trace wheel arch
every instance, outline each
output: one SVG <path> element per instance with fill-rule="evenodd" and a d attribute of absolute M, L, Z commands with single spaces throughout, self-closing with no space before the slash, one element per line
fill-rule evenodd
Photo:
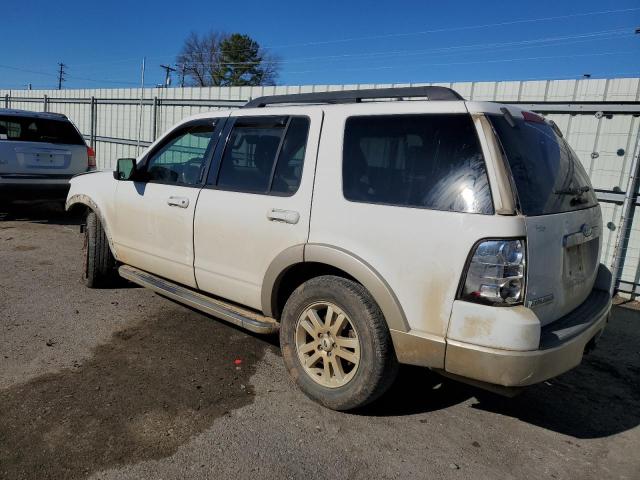
<path fill-rule="evenodd" d="M 65 209 L 70 212 L 76 212 L 83 209 L 93 211 L 97 216 L 105 232 L 112 253 L 117 260 L 116 253 L 109 226 L 98 204 L 90 197 L 84 194 L 74 194 L 68 198 L 65 205 Z"/>
<path fill-rule="evenodd" d="M 265 315 L 278 318 L 289 294 L 303 282 L 320 275 L 331 274 L 345 277 L 356 281 L 364 286 L 371 294 L 379 306 L 390 330 L 405 332 L 409 331 L 409 327 L 406 317 L 398 299 L 392 289 L 379 273 L 367 262 L 353 253 L 341 248 L 324 244 L 308 244 L 292 246 L 285 250 L 273 260 L 266 273 L 263 281 L 261 298 L 262 308 Z"/>

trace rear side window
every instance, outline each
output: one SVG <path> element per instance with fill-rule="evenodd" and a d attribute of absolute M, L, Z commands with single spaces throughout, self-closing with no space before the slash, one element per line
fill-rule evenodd
<path fill-rule="evenodd" d="M 598 203 L 587 174 L 576 155 L 565 140 L 559 136 L 551 125 L 530 115 L 535 121 L 526 121 L 520 118 L 512 118 L 513 126 L 502 115 L 488 115 L 490 120 L 499 139 L 510 169 L 517 192 L 520 208 L 523 214 L 533 216 L 565 212 L 592 207 Z"/>
<path fill-rule="evenodd" d="M 309 119 L 305 117 L 243 117 L 237 119 L 231 132 L 222 159 L 217 184 L 222 189 L 242 192 L 270 194 L 287 196 L 295 193 L 300 185 L 309 126 Z"/>
<path fill-rule="evenodd" d="M 84 145 L 84 141 L 81 136 L 75 128 L 69 121 L 15 116 L 0 116 L 0 140 L 7 140 L 33 142 L 43 142 L 55 144 Z"/>
<path fill-rule="evenodd" d="M 472 120 L 468 114 L 358 116 L 349 118 L 346 123 L 343 150 L 343 190 L 345 198 L 351 201 L 433 209 L 438 210 L 487 214 L 493 214 L 493 205 L 482 152 Z"/>

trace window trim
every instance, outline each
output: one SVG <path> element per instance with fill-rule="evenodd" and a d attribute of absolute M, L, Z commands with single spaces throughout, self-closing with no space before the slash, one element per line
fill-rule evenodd
<path fill-rule="evenodd" d="M 141 159 L 137 168 L 142 175 L 146 175 L 150 158 L 161 150 L 178 135 L 183 131 L 192 127 L 202 125 L 210 125 L 213 121 L 213 130 L 204 160 L 203 167 L 203 173 L 199 182 L 192 184 L 181 182 L 164 181 L 144 178 L 134 179 L 135 182 L 196 188 L 202 188 L 206 181 L 214 154 L 216 150 L 220 137 L 222 131 L 226 123 L 226 117 L 210 117 L 202 119 L 194 120 L 179 125 L 162 137 L 161 141 L 146 152 Z"/>
<path fill-rule="evenodd" d="M 221 136 L 224 136 L 224 141 L 218 143 L 214 157 L 203 188 L 222 191 L 265 196 L 292 197 L 297 194 L 302 183 L 302 178 L 304 174 L 307 154 L 308 150 L 309 136 L 311 129 L 311 118 L 307 115 L 297 114 L 272 115 L 246 115 L 232 116 L 228 117 L 227 122 Z M 231 135 L 237 123 L 243 119 L 260 120 L 259 123 L 268 124 L 268 120 L 275 122 L 277 118 L 285 122 L 283 132 L 276 152 L 269 179 L 268 189 L 264 192 L 259 192 L 223 187 L 218 184 L 220 172 L 224 155 L 228 146 Z M 300 181 L 295 191 L 290 193 L 276 192 L 271 192 L 274 177 L 279 162 L 282 149 L 291 121 L 295 118 L 302 118 L 307 120 L 307 137 L 305 147 L 305 153 L 302 164 L 302 169 L 300 175 Z"/>
<path fill-rule="evenodd" d="M 492 216 L 496 215 L 496 211 L 491 184 L 488 173 L 486 153 L 484 150 L 472 117 L 470 113 L 466 112 L 413 112 L 409 113 L 369 114 L 350 115 L 345 117 L 342 132 L 342 137 L 340 161 L 340 192 L 343 199 L 348 202 L 357 204 L 372 205 L 377 205 L 400 208 L 406 208 L 459 214 Z M 428 206 L 413 205 L 371 201 L 355 200 L 347 198 L 345 194 L 344 183 L 344 167 L 347 124 L 351 119 L 362 118 L 369 118 L 421 116 L 427 117 L 434 116 L 443 116 L 441 115 L 468 117 L 477 142 L 478 150 L 482 155 L 489 192 L 491 211 L 486 213 L 482 212 L 468 212 L 446 209 L 440 209 Z"/>

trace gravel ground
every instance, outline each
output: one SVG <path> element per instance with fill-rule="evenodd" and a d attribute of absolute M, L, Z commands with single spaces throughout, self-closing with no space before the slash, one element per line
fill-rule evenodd
<path fill-rule="evenodd" d="M 41 205 L 17 208 L 0 220 L 0 479 L 81 478 L 110 479 L 257 478 L 572 478 L 587 479 L 640 477 L 640 312 L 618 306 L 599 346 L 578 369 L 527 390 L 515 399 L 502 398 L 444 379 L 424 369 L 403 368 L 393 389 L 377 403 L 357 413 L 336 413 L 320 407 L 303 396 L 287 378 L 275 338 L 254 336 L 137 287 L 91 291 L 79 283 L 82 239 L 77 226 L 80 220 Z"/>

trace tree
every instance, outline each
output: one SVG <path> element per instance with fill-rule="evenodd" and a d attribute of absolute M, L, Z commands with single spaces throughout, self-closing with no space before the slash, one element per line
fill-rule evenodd
<path fill-rule="evenodd" d="M 277 77 L 278 65 L 277 58 L 265 51 L 257 42 L 247 35 L 236 33 L 230 35 L 213 31 L 202 35 L 192 32 L 187 38 L 177 59 L 178 64 L 191 84 L 197 86 L 247 86 L 274 85 Z"/>

